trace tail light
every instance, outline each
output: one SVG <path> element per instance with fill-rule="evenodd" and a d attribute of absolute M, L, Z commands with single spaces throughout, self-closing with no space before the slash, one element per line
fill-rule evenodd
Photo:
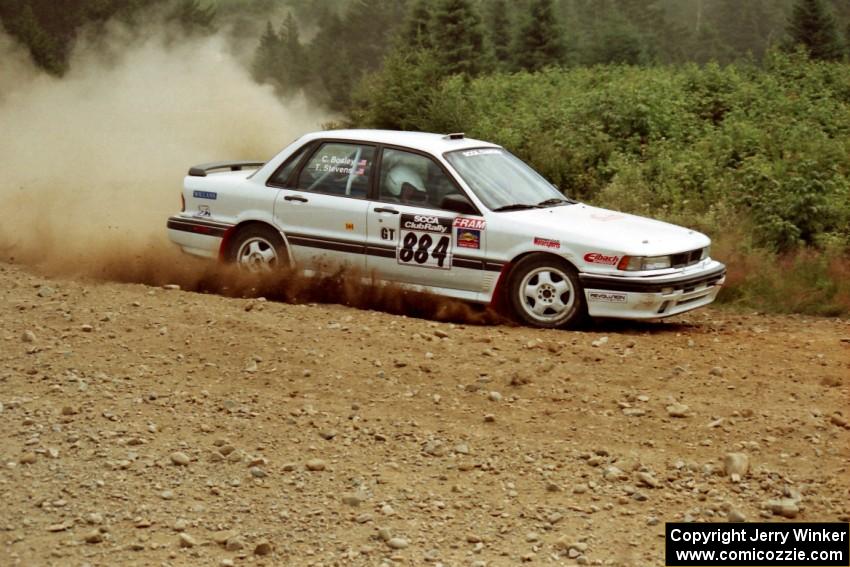
<path fill-rule="evenodd" d="M 185 202 L 185 196 L 181 190 L 181 212 L 185 212 L 186 203 Z"/>

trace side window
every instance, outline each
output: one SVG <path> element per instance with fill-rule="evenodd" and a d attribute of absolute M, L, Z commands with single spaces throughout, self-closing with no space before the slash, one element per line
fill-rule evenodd
<path fill-rule="evenodd" d="M 321 145 L 302 168 L 296 185 L 297 189 L 311 192 L 358 198 L 366 198 L 369 191 L 369 181 L 374 160 L 375 148 L 371 146 L 332 142 L 328 142 Z"/>
<path fill-rule="evenodd" d="M 442 208 L 442 202 L 448 195 L 463 195 L 444 172 L 431 158 L 410 152 L 392 149 L 385 149 L 383 154 L 379 190 L 379 199 L 384 202 L 390 202 L 432 208 Z"/>
<path fill-rule="evenodd" d="M 284 165 L 275 172 L 269 179 L 267 183 L 274 186 L 281 187 L 286 187 L 289 179 L 292 173 L 295 169 L 308 149 L 311 145 L 311 143 L 306 143 L 284 162 Z"/>

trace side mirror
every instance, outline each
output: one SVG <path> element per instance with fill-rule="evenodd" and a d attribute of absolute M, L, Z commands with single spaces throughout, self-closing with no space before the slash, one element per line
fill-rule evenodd
<path fill-rule="evenodd" d="M 454 194 L 456 195 L 447 195 L 442 201 L 440 207 L 446 210 L 458 213 L 460 214 L 477 215 L 478 212 L 471 202 L 465 196 Z"/>

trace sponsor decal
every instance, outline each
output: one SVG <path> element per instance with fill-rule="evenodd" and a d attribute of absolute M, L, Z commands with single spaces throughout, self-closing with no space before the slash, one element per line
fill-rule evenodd
<path fill-rule="evenodd" d="M 558 249 L 560 248 L 560 241 L 558 240 L 549 239 L 537 237 L 534 237 L 533 241 L 534 245 L 543 247 L 547 248 Z"/>
<path fill-rule="evenodd" d="M 627 293 L 602 292 L 592 291 L 587 293 L 589 301 L 593 302 L 616 303 L 627 303 Z"/>
<path fill-rule="evenodd" d="M 211 213 L 210 209 L 208 205 L 199 205 L 198 210 L 194 215 L 196 217 L 211 217 Z"/>
<path fill-rule="evenodd" d="M 195 198 L 213 200 L 217 199 L 217 192 L 201 191 L 193 191 L 193 197 Z"/>
<path fill-rule="evenodd" d="M 452 219 L 444 217 L 440 217 L 429 215 L 419 215 L 403 214 L 401 217 L 401 223 L 400 225 L 402 230 L 410 230 L 443 234 L 447 233 L 451 234 Z"/>
<path fill-rule="evenodd" d="M 458 217 L 454 219 L 454 227 L 459 228 L 464 228 L 476 230 L 485 230 L 486 221 L 482 219 L 477 219 L 462 217 Z"/>
<path fill-rule="evenodd" d="M 607 212 L 605 213 L 595 213 L 591 214 L 591 218 L 599 221 L 606 222 L 618 220 L 625 218 L 625 215 L 619 213 L 611 212 Z"/>
<path fill-rule="evenodd" d="M 612 256 L 606 255 L 599 253 L 589 253 L 584 255 L 584 260 L 589 263 L 601 264 L 608 265 L 616 266 L 619 260 L 619 256 Z"/>
<path fill-rule="evenodd" d="M 480 249 L 480 230 L 458 228 L 457 233 L 457 246 L 461 248 Z"/>
<path fill-rule="evenodd" d="M 353 231 L 354 229 L 354 224 L 352 223 L 345 223 L 345 229 L 349 231 Z"/>
<path fill-rule="evenodd" d="M 452 219 L 447 217 L 439 217 L 431 215 L 424 215 L 402 214 L 400 220 L 399 241 L 397 249 L 397 263 L 406 265 L 442 269 L 450 269 L 452 265 Z"/>
<path fill-rule="evenodd" d="M 462 152 L 463 157 L 471 157 L 483 155 L 498 155 L 502 154 L 502 150 L 494 148 L 489 148 L 483 149 L 470 150 Z"/>

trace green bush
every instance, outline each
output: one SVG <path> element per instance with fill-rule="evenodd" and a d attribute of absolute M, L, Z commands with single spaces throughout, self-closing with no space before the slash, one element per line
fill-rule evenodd
<path fill-rule="evenodd" d="M 439 70 L 429 66 L 420 83 L 409 67 L 388 65 L 373 81 L 394 93 L 390 97 L 371 96 L 353 118 L 353 124 L 440 132 L 457 131 L 501 144 L 528 162 L 569 195 L 601 206 L 647 215 L 698 228 L 715 238 L 735 231 L 761 256 L 776 258 L 795 257 L 801 249 L 831 250 L 829 262 L 842 264 L 850 251 L 850 64 L 809 61 L 803 55 L 770 53 L 760 65 L 753 63 L 642 67 L 606 66 L 548 69 L 535 73 L 493 74 L 472 79 L 457 77 L 434 80 Z M 823 275 L 820 285 L 836 272 L 810 259 L 785 266 L 811 270 Z M 804 300 L 793 309 L 817 311 Z M 755 286 L 753 279 L 740 279 L 742 285 Z M 390 88 L 396 80 L 404 84 L 402 90 Z M 416 94 L 404 99 L 403 91 Z"/>

